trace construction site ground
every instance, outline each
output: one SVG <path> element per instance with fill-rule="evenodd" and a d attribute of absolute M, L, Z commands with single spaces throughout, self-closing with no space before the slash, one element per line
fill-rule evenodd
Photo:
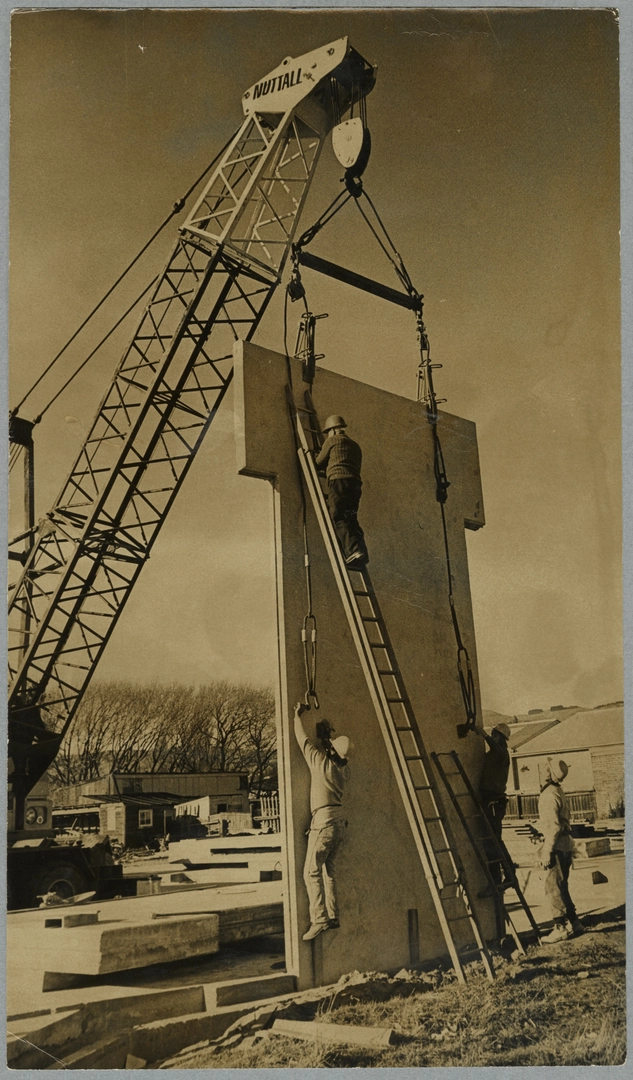
<path fill-rule="evenodd" d="M 397 980 L 372 979 L 342 988 L 347 994 L 336 995 L 334 987 L 319 1003 L 299 1002 L 283 1011 L 284 1017 L 311 1022 L 315 1033 L 309 1040 L 275 1031 L 275 1025 L 187 1051 L 165 1062 L 162 1067 L 180 1069 L 381 1068 L 621 1065 L 626 1057 L 625 966 L 624 906 L 612 912 L 586 917 L 589 929 L 583 936 L 553 945 L 530 946 L 524 958 L 495 956 L 495 983 L 489 983 L 482 970 L 467 970 L 467 984 L 458 985 L 452 972 L 431 972 L 427 983 L 413 975 Z M 378 1048 L 332 1043 L 326 1032 L 335 1028 L 391 1030 L 391 1046 Z"/>
<path fill-rule="evenodd" d="M 497 956 L 498 980 L 490 985 L 473 966 L 465 988 L 457 985 L 450 971 L 384 980 L 395 973 L 383 973 L 377 1000 L 371 1000 L 371 980 L 361 976 L 369 996 L 357 1001 L 317 990 L 303 1002 L 285 968 L 283 935 L 279 933 L 223 944 L 215 954 L 75 980 L 75 985 L 44 990 L 44 972 L 32 952 L 27 963 L 24 942 L 43 925 L 43 909 L 9 914 L 7 932 L 7 997 L 8 1029 L 16 1067 L 53 1067 L 52 1060 L 67 1067 L 124 1067 L 127 1060 L 155 1064 L 181 1054 L 193 1044 L 207 1043 L 192 1055 L 187 1051 L 176 1067 L 257 1067 L 361 1065 L 443 1065 L 616 1063 L 623 992 L 625 875 L 622 850 L 575 861 L 569 888 L 589 932 L 582 937 L 550 947 L 529 947 L 527 957 Z M 82 912 L 98 906 L 101 919 L 151 919 L 155 914 L 218 911 L 233 919 L 249 909 L 280 910 L 283 881 L 204 888 L 83 905 Z M 395 1044 L 379 1051 L 298 1042 L 279 1036 L 258 1039 L 251 1049 L 239 1049 L 255 1036 L 247 1030 L 232 1034 L 234 1049 L 224 1047 L 225 1032 L 264 1004 L 276 1015 L 307 1017 L 318 1022 L 329 1009 L 333 1023 L 393 1027 Z M 536 922 L 547 928 L 549 919 L 536 850 L 519 827 L 503 830 Z M 570 1036 L 557 1040 L 553 993 L 570 1011 Z M 488 1044 L 492 1038 L 495 1010 L 505 1006 L 507 1017 L 481 1061 L 475 1054 L 474 1043 Z M 528 921 L 522 910 L 510 904 L 518 931 L 528 931 Z M 27 1047 L 40 1046 L 44 1056 L 28 1058 Z M 68 909 L 47 909 L 48 916 Z"/>

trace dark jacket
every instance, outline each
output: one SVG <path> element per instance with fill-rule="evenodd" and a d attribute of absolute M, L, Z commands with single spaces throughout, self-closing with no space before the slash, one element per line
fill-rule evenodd
<path fill-rule="evenodd" d="M 328 480 L 353 478 L 360 481 L 361 477 L 362 451 L 360 446 L 353 440 L 343 433 L 330 435 L 325 441 L 316 460 L 317 467 L 327 466 L 326 476 Z"/>
<path fill-rule="evenodd" d="M 480 781 L 480 791 L 492 792 L 501 795 L 505 794 L 507 785 L 510 763 L 510 756 L 505 739 L 498 741 L 484 733 L 489 749 L 485 756 Z"/>

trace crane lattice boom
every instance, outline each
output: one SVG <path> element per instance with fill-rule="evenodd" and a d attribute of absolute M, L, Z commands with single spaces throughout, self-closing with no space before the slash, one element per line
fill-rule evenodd
<path fill-rule="evenodd" d="M 39 524 L 36 540 L 10 599 L 9 617 L 10 732 L 16 796 L 29 790 L 48 767 L 195 455 L 231 383 L 234 341 L 252 337 L 280 279 L 325 137 L 343 111 L 374 86 L 373 69 L 342 39 L 295 60 L 290 58 L 243 96 L 245 119 L 184 225 L 140 322 L 98 410 L 88 436 L 53 508 Z M 40 718 L 41 709 L 58 733 L 54 736 Z"/>

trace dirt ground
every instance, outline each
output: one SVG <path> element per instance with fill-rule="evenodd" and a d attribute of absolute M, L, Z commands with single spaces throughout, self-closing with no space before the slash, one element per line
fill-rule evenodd
<path fill-rule="evenodd" d="M 366 1050 L 350 1046 L 329 1046 L 265 1033 L 248 1049 L 210 1046 L 184 1055 L 172 1068 L 285 1068 L 482 1066 L 592 1065 L 623 1064 L 626 1054 L 624 906 L 608 912 L 585 917 L 586 934 L 554 945 L 530 946 L 525 957 L 495 957 L 497 979 L 491 984 L 477 964 L 468 969 L 467 985 L 458 985 L 452 972 L 436 973 L 434 978 L 408 996 L 379 1001 L 354 1000 L 353 995 L 337 1007 L 299 1008 L 296 1018 L 335 1023 L 386 1027 L 394 1029 L 394 1045 L 382 1050 Z"/>

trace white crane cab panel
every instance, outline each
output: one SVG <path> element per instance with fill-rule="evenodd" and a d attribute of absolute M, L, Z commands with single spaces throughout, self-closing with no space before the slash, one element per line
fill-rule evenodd
<path fill-rule="evenodd" d="M 278 113 L 286 113 L 312 92 L 320 81 L 337 67 L 345 58 L 348 47 L 348 37 L 344 37 L 320 48 L 296 58 L 286 57 L 279 66 L 245 92 L 242 99 L 244 115 L 248 117 L 255 112 Z"/>

